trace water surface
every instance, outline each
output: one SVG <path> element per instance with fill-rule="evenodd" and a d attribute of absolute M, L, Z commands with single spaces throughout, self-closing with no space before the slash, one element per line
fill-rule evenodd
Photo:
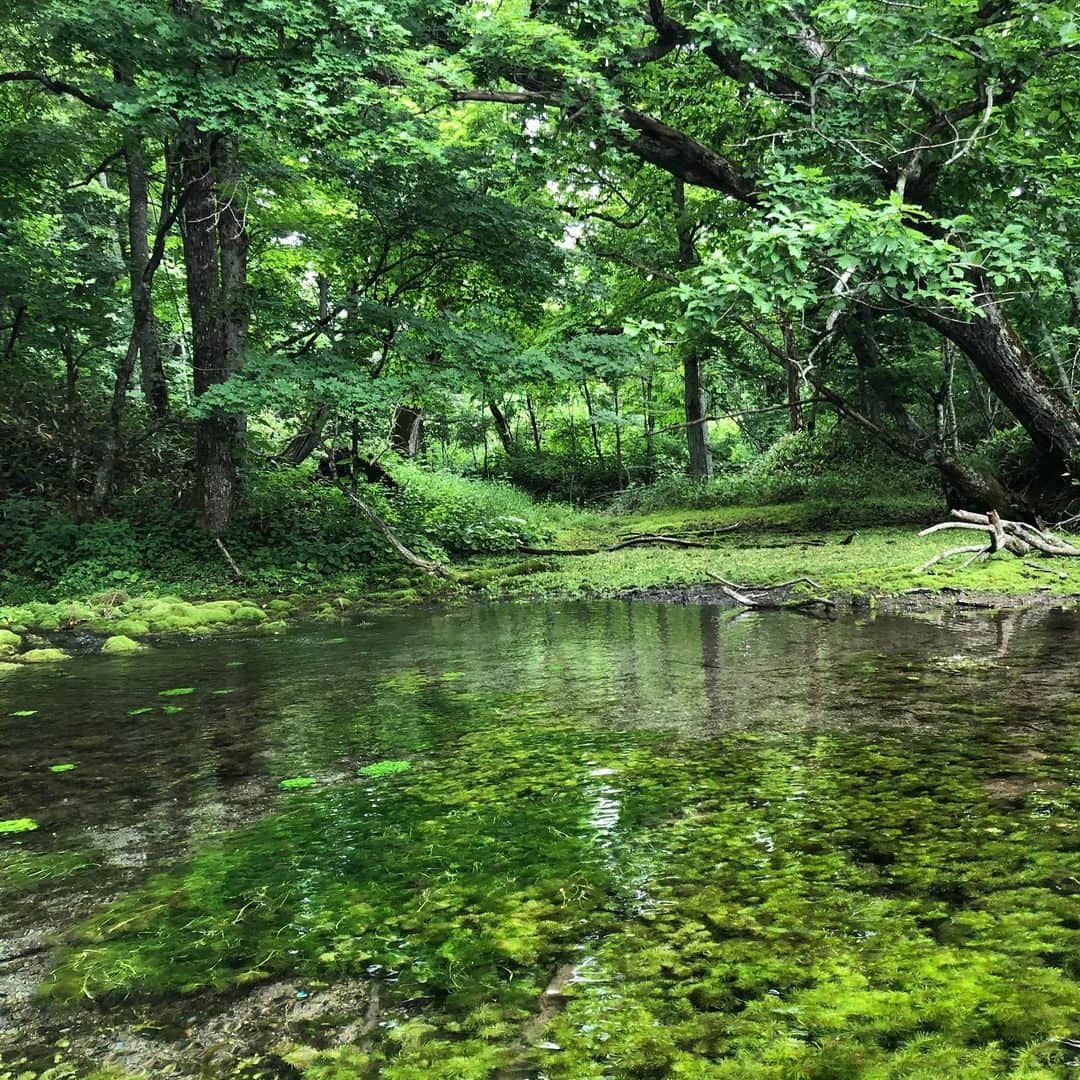
<path fill-rule="evenodd" d="M 0 838 L 0 1066 L 79 1077 L 108 1062 L 151 1076 L 175 1071 L 214 1076 L 415 1077 L 1041 1078 L 1075 1076 L 1080 1019 L 1078 618 L 1065 612 L 838 619 L 637 603 L 492 605 L 303 628 L 282 635 L 168 641 L 141 656 L 79 656 L 61 670 L 30 669 L 0 680 L 0 819 L 33 817 L 39 830 Z M 290 792 L 280 782 L 302 776 L 316 784 Z"/>

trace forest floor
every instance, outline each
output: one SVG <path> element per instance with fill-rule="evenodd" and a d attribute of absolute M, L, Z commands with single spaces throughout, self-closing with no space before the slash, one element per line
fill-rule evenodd
<path fill-rule="evenodd" d="M 989 608 L 1080 600 L 1080 560 L 999 554 L 960 568 L 965 557 L 953 557 L 924 572 L 916 569 L 944 549 L 971 542 L 970 534 L 942 533 L 920 538 L 919 529 L 948 516 L 943 507 L 925 496 L 852 499 L 842 504 L 810 501 L 758 507 L 724 507 L 616 515 L 556 508 L 550 513 L 551 537 L 539 551 L 598 549 L 593 554 L 511 554 L 475 556 L 454 563 L 447 580 L 404 569 L 393 579 L 377 583 L 345 579 L 329 580 L 324 588 L 271 596 L 246 590 L 242 583 L 211 597 L 171 587 L 133 597 L 111 592 L 61 603 L 0 608 L 0 675 L 17 667 L 10 661 L 49 660 L 48 650 L 81 651 L 97 648 L 106 636 L 123 635 L 134 649 L 140 640 L 168 633 L 201 633 L 238 628 L 277 632 L 293 617 L 338 618 L 345 614 L 404 609 L 420 603 L 458 603 L 476 599 L 595 598 L 639 598 L 665 601 L 734 603 L 718 579 L 759 588 L 804 577 L 814 581 L 803 592 L 830 599 L 836 607 L 911 610 L 957 605 Z M 686 547 L 656 542 L 607 551 L 630 537 L 647 534 L 673 537 L 705 546 Z M 17 633 L 21 640 L 5 645 L 4 634 Z"/>
<path fill-rule="evenodd" d="M 465 575 L 475 588 L 482 583 L 493 595 L 638 597 L 729 602 L 717 577 L 741 584 L 764 586 L 806 576 L 816 583 L 815 593 L 850 606 L 924 607 L 960 603 L 984 605 L 1031 603 L 1080 595 L 1080 559 L 1029 557 L 1021 559 L 1007 553 L 980 560 L 961 570 L 964 557 L 956 556 L 920 573 L 916 570 L 941 550 L 973 542 L 970 533 L 943 532 L 920 538 L 921 528 L 948 517 L 945 508 L 925 498 L 862 499 L 841 505 L 809 502 L 757 507 L 726 507 L 632 515 L 577 514 L 558 521 L 551 549 L 610 548 L 629 536 L 655 534 L 706 543 L 705 549 L 658 544 L 627 547 L 595 554 L 531 557 L 489 557 L 472 561 L 476 568 Z"/>

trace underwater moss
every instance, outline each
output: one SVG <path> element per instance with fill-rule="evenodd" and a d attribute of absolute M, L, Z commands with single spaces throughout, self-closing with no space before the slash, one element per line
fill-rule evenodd
<path fill-rule="evenodd" d="M 0 834 L 8 834 L 32 831 L 36 830 L 39 826 L 38 822 L 31 818 L 23 817 L 23 818 L 0 820 Z"/>
<path fill-rule="evenodd" d="M 359 775 L 369 777 L 377 777 L 396 774 L 409 770 L 412 766 L 411 762 L 406 760 L 382 760 L 357 769 Z"/>

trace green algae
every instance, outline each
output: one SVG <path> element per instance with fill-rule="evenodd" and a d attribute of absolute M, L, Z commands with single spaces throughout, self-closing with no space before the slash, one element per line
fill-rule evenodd
<path fill-rule="evenodd" d="M 187 696 L 195 693 L 197 688 L 191 687 L 180 687 L 164 690 L 159 692 L 160 696 L 167 697 Z"/>
<path fill-rule="evenodd" d="M 307 776 L 300 776 L 280 780 L 279 786 L 283 789 L 292 790 L 305 789 L 315 786 L 318 782 L 316 778 Z"/>
<path fill-rule="evenodd" d="M 994 806 L 981 779 L 996 750 L 885 732 L 868 743 L 861 736 L 809 732 L 803 739 L 743 732 L 724 739 L 723 754 L 676 753 L 656 734 L 626 733 L 597 748 L 581 741 L 581 720 L 521 724 L 536 708 L 529 700 L 466 695 L 440 701 L 440 713 L 470 718 L 452 758 L 396 778 L 395 796 L 373 815 L 367 792 L 347 785 L 312 795 L 287 814 L 266 819 L 118 904 L 82 930 L 88 945 L 68 950 L 52 981 L 53 994 L 102 998 L 222 990 L 286 973 L 321 981 L 373 971 L 395 973 L 382 991 L 392 1001 L 425 1000 L 422 1031 L 403 1018 L 365 1047 L 334 1051 L 295 1048 L 305 1076 L 484 1077 L 522 1063 L 520 1036 L 558 963 L 574 963 L 565 1010 L 553 1017 L 545 1038 L 525 1059 L 553 1078 L 681 1075 L 772 1080 L 924 1075 L 970 1078 L 1059 1076 L 1065 1038 L 1080 1015 L 1080 928 L 1066 891 L 1080 868 L 1078 847 L 1038 797 L 1024 809 Z M 428 704 L 439 698 L 430 682 L 421 688 Z"/>
<path fill-rule="evenodd" d="M 33 716 L 38 714 L 38 710 L 32 709 L 20 709 L 7 714 L 11 717 L 25 718 Z"/>
<path fill-rule="evenodd" d="M 46 853 L 18 850 L 14 851 L 0 851 L 0 901 L 27 892 L 32 892 L 42 886 L 71 878 L 83 871 L 96 865 L 96 859 L 89 853 L 77 851 L 62 851 Z"/>
<path fill-rule="evenodd" d="M 77 765 L 73 763 L 60 763 L 51 765 L 48 767 L 50 772 L 55 773 L 64 773 L 69 772 L 77 768 Z"/>
<path fill-rule="evenodd" d="M 24 816 L 23 818 L 0 820 L 0 834 L 12 834 L 33 831 L 39 828 L 38 822 L 33 819 Z"/>
<path fill-rule="evenodd" d="M 129 710 L 127 715 L 134 716 L 144 715 L 154 711 L 153 707 L 144 706 Z"/>
<path fill-rule="evenodd" d="M 411 769 L 412 763 L 406 760 L 384 760 L 369 764 L 358 769 L 358 775 L 369 777 L 378 777 L 400 773 Z"/>

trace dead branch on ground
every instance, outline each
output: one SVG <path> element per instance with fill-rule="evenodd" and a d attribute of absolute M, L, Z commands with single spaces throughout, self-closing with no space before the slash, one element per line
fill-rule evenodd
<path fill-rule="evenodd" d="M 914 573 L 922 573 L 939 562 L 960 554 L 966 554 L 970 556 L 959 568 L 965 568 L 975 561 L 1000 551 L 1006 551 L 1021 558 L 1035 552 L 1052 557 L 1080 557 L 1080 549 L 1045 529 L 1041 529 L 1024 522 L 1003 519 L 994 509 L 983 514 L 962 510 L 953 510 L 949 521 L 941 522 L 922 530 L 919 535 L 924 536 L 951 529 L 980 532 L 986 535 L 986 544 L 962 546 L 948 549 L 934 556 L 915 569 Z"/>

